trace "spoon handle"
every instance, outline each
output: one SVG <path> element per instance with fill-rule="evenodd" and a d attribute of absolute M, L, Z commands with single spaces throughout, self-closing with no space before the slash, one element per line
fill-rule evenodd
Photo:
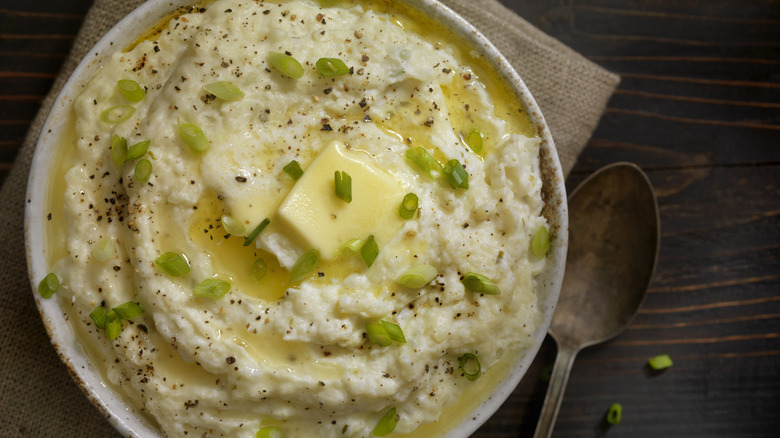
<path fill-rule="evenodd" d="M 548 391 L 545 399 L 535 433 L 533 438 L 547 438 L 551 437 L 553 429 L 562 401 L 564 392 L 574 360 L 579 349 L 564 345 L 558 345 L 558 352 L 548 387 Z"/>

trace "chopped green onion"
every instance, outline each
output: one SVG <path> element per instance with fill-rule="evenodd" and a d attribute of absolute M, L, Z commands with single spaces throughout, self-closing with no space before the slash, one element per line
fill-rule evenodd
<path fill-rule="evenodd" d="M 654 370 L 662 370 L 671 367 L 673 363 L 669 355 L 665 354 L 654 356 L 654 357 L 648 360 L 649 366 Z"/>
<path fill-rule="evenodd" d="M 139 182 L 147 182 L 151 176 L 152 170 L 152 165 L 150 161 L 146 159 L 141 159 L 136 165 L 134 170 L 134 174 L 136 178 Z"/>
<path fill-rule="evenodd" d="M 393 432 L 398 422 L 398 416 L 396 412 L 396 408 L 392 406 L 388 411 L 380 420 L 372 431 L 373 436 L 385 436 Z"/>
<path fill-rule="evenodd" d="M 186 123 L 179 119 L 178 124 L 179 130 L 185 142 L 190 149 L 197 153 L 203 153 L 209 148 L 210 144 L 208 139 L 200 127 L 196 124 Z"/>
<path fill-rule="evenodd" d="M 282 432 L 279 428 L 272 426 L 267 426 L 259 429 L 256 434 L 256 438 L 285 438 Z"/>
<path fill-rule="evenodd" d="M 312 273 L 316 269 L 319 264 L 320 258 L 320 252 L 316 249 L 312 249 L 303 254 L 295 263 L 291 269 L 290 274 L 290 283 L 294 283 L 303 279 Z"/>
<path fill-rule="evenodd" d="M 120 136 L 115 134 L 111 140 L 110 148 L 114 164 L 118 167 L 122 165 L 126 160 L 128 152 L 127 143 L 126 139 Z"/>
<path fill-rule="evenodd" d="M 58 277 L 53 273 L 49 273 L 43 278 L 39 284 L 38 290 L 40 295 L 44 298 L 49 298 L 60 288 L 60 283 Z"/>
<path fill-rule="evenodd" d="M 320 58 L 315 65 L 318 72 L 324 76 L 328 77 L 332 77 L 341 76 L 349 73 L 349 69 L 345 63 L 341 60 L 337 58 Z"/>
<path fill-rule="evenodd" d="M 98 305 L 89 315 L 90 319 L 94 322 L 95 326 L 101 329 L 105 328 L 108 322 L 108 315 L 105 310 L 102 306 Z"/>
<path fill-rule="evenodd" d="M 378 256 L 379 251 L 379 247 L 373 235 L 369 235 L 361 247 L 361 255 L 365 263 L 370 268 Z"/>
<path fill-rule="evenodd" d="M 240 221 L 236 219 L 229 215 L 222 215 L 221 220 L 222 226 L 225 231 L 231 235 L 238 236 L 246 236 L 246 228 L 244 224 Z"/>
<path fill-rule="evenodd" d="M 244 93 L 236 86 L 226 81 L 218 81 L 202 86 L 206 91 L 225 101 L 231 101 L 238 100 L 244 97 Z"/>
<path fill-rule="evenodd" d="M 133 102 L 139 102 L 144 99 L 145 93 L 143 89 L 136 81 L 132 80 L 119 80 L 117 85 L 121 93 L 128 101 Z"/>
<path fill-rule="evenodd" d="M 381 323 L 386 330 L 390 338 L 394 341 L 401 343 L 407 343 L 403 332 L 400 326 L 397 324 L 383 320 L 382 319 Z"/>
<path fill-rule="evenodd" d="M 269 55 L 269 61 L 272 66 L 285 76 L 296 79 L 302 77 L 304 73 L 303 67 L 301 65 L 296 59 L 291 56 L 284 53 L 276 52 L 271 52 Z"/>
<path fill-rule="evenodd" d="M 261 281 L 267 273 L 267 265 L 263 258 L 259 258 L 254 261 L 252 268 L 252 275 L 255 281 Z"/>
<path fill-rule="evenodd" d="M 109 340 L 113 340 L 118 337 L 122 330 L 122 326 L 121 321 L 118 317 L 114 311 L 110 311 L 107 316 L 106 328 L 106 335 Z"/>
<path fill-rule="evenodd" d="M 304 173 L 300 165 L 296 160 L 292 160 L 292 161 L 283 167 L 284 172 L 288 174 L 292 178 L 297 181 Z"/>
<path fill-rule="evenodd" d="M 128 120 L 135 113 L 135 108 L 129 105 L 121 105 L 117 106 L 111 107 L 105 110 L 100 114 L 100 118 L 102 122 L 109 123 L 119 123 Z"/>
<path fill-rule="evenodd" d="M 399 214 L 401 218 L 406 219 L 410 219 L 414 214 L 417 210 L 418 206 L 418 197 L 413 193 L 407 193 L 404 197 L 399 207 Z"/>
<path fill-rule="evenodd" d="M 357 238 L 353 238 L 344 244 L 339 248 L 339 250 L 343 250 L 347 249 L 351 251 L 356 254 L 356 253 L 360 252 L 360 250 L 363 244 L 362 240 Z"/>
<path fill-rule="evenodd" d="M 553 363 L 546 366 L 540 371 L 539 378 L 539 380 L 546 383 L 550 381 L 554 367 Z"/>
<path fill-rule="evenodd" d="M 115 248 L 111 239 L 102 239 L 97 243 L 92 252 L 93 257 L 97 260 L 102 262 L 111 259 L 115 254 Z"/>
<path fill-rule="evenodd" d="M 126 161 L 131 161 L 141 157 L 147 153 L 150 144 L 150 140 L 146 140 L 135 144 L 129 147 L 127 152 Z"/>
<path fill-rule="evenodd" d="M 477 357 L 477 356 L 471 353 L 466 353 L 460 357 L 459 362 L 460 368 L 466 378 L 471 381 L 475 381 L 480 377 L 481 373 L 481 366 Z"/>
<path fill-rule="evenodd" d="M 251 245 L 254 241 L 265 228 L 270 224 L 270 218 L 265 218 L 247 237 L 244 242 L 243 246 L 247 246 Z"/>
<path fill-rule="evenodd" d="M 335 192 L 337 197 L 343 200 L 348 203 L 351 203 L 352 197 L 352 180 L 350 176 L 344 171 L 335 171 L 334 178 Z"/>
<path fill-rule="evenodd" d="M 544 258 L 549 249 L 549 238 L 547 228 L 542 224 L 533 235 L 531 241 L 531 246 L 533 254 L 538 258 Z"/>
<path fill-rule="evenodd" d="M 483 136 L 481 132 L 476 128 L 472 128 L 466 136 L 465 141 L 467 145 L 473 152 L 478 153 L 482 152 L 483 146 Z"/>
<path fill-rule="evenodd" d="M 169 275 L 176 277 L 189 273 L 191 269 L 187 259 L 183 255 L 173 252 L 165 252 L 155 260 L 155 264 L 165 271 Z"/>
<path fill-rule="evenodd" d="M 214 278 L 211 278 L 204 280 L 194 288 L 193 293 L 195 297 L 207 299 L 215 299 L 223 296 L 231 289 L 231 284 L 226 281 Z"/>
<path fill-rule="evenodd" d="M 423 287 L 431 282 L 438 274 L 437 270 L 433 267 L 425 264 L 417 265 L 409 269 L 400 276 L 397 280 L 398 283 L 407 288 L 418 289 Z"/>
<path fill-rule="evenodd" d="M 140 305 L 135 302 L 130 301 L 117 306 L 112 309 L 116 314 L 119 319 L 129 320 L 144 313 L 144 311 Z"/>
<path fill-rule="evenodd" d="M 428 174 L 432 178 L 437 178 L 442 172 L 442 166 L 428 151 L 421 147 L 409 148 L 405 153 L 405 157 L 420 169 Z"/>
<path fill-rule="evenodd" d="M 368 338 L 371 342 L 380 346 L 386 347 L 392 344 L 392 339 L 387 329 L 383 324 L 379 323 L 367 323 L 366 330 Z"/>
<path fill-rule="evenodd" d="M 453 189 L 461 188 L 465 189 L 469 189 L 468 178 L 468 174 L 459 161 L 455 159 L 451 159 L 444 167 L 443 172 Z"/>
<path fill-rule="evenodd" d="M 489 295 L 499 295 L 500 291 L 496 284 L 485 275 L 469 272 L 462 277 L 461 282 L 465 288 L 471 292 Z"/>
<path fill-rule="evenodd" d="M 617 403 L 613 403 L 606 414 L 606 422 L 612 425 L 617 425 L 620 423 L 622 414 L 622 408 L 621 404 Z"/>

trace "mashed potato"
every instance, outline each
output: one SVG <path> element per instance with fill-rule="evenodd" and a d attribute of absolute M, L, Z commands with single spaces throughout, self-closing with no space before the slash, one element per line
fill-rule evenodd
<path fill-rule="evenodd" d="M 538 139 L 523 118 L 522 107 L 481 73 L 479 60 L 455 38 L 420 18 L 382 3 L 350 2 L 219 0 L 200 8 L 180 12 L 152 35 L 111 58 L 82 90 L 73 107 L 73 153 L 67 156 L 66 186 L 51 202 L 63 204 L 61 221 L 68 231 L 65 246 L 51 267 L 65 286 L 57 293 L 70 309 L 72 323 L 91 358 L 112 386 L 167 436 L 254 437 L 259 428 L 273 424 L 288 437 L 368 436 L 389 408 L 397 409 L 396 433 L 408 433 L 435 421 L 500 369 L 501 360 L 515 360 L 528 346 L 541 319 L 533 281 L 545 264 L 529 252 L 530 236 L 543 225 Z M 398 325 L 406 339 L 384 347 L 367 335 L 367 325 L 382 321 Z M 469 271 L 491 279 L 501 294 L 482 294 L 467 290 L 461 280 Z M 155 261 L 167 252 L 179 254 L 191 270 L 173 277 Z M 108 324 L 99 317 L 126 302 L 138 303 L 144 312 Z M 427 265 L 434 273 L 422 287 L 401 284 L 399 277 L 410 269 Z M 335 196 L 334 171 L 347 172 L 351 176 L 352 202 Z M 346 74 L 326 77 L 315 65 L 321 57 L 343 60 Z M 464 375 L 459 358 L 474 353 L 482 366 L 474 381 Z M 399 204 L 408 192 L 418 196 L 418 208 L 409 220 L 399 217 Z M 319 254 L 318 264 L 302 271 L 302 280 L 290 279 L 302 254 Z M 230 287 L 211 298 L 193 294 L 210 278 Z M 145 92 L 141 96 L 119 92 L 118 80 L 136 81 Z M 202 132 L 200 152 L 188 146 L 187 130 Z M 467 173 L 467 184 L 451 184 L 445 172 Z M 284 168 L 295 160 L 304 174 L 297 180 Z M 271 223 L 254 239 L 246 237 L 267 217 Z M 300 75 L 281 66 L 278 60 L 301 63 Z M 366 253 L 369 239 L 376 243 L 376 259 Z M 324 73 L 339 69 L 340 63 L 331 60 Z M 147 180 L 143 170 L 143 159 L 152 165 Z M 409 157 L 424 150 L 432 159 Z M 136 146 L 149 140 L 146 154 Z M 414 162 L 429 163 L 430 173 Z"/>

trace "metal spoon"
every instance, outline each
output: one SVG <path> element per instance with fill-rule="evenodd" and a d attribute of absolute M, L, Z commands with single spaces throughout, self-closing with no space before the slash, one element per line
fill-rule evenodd
<path fill-rule="evenodd" d="M 658 206 L 652 187 L 647 177 L 639 167 L 630 163 L 617 163 L 600 169 L 583 182 L 569 198 L 570 230 L 567 265 L 559 300 L 548 332 L 557 343 L 558 352 L 534 438 L 550 438 L 563 397 L 564 391 L 575 356 L 583 348 L 609 340 L 620 334 L 631 321 L 643 301 L 657 262 L 660 237 Z"/>

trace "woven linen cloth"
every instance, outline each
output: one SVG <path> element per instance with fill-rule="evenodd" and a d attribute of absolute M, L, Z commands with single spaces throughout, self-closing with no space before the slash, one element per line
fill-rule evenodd
<path fill-rule="evenodd" d="M 32 125 L 10 174 L 0 193 L 0 283 L 2 287 L 0 299 L 0 416 L 3 420 L 0 435 L 4 437 L 111 437 L 119 435 L 88 400 L 77 386 L 51 346 L 35 305 L 28 277 L 25 254 L 23 218 L 27 177 L 38 134 L 57 94 L 76 65 L 101 36 L 142 2 L 138 0 L 96 0 L 87 15 L 71 51 Z M 595 128 L 608 100 L 618 83 L 619 78 L 597 66 L 534 27 L 494 0 L 444 0 L 446 4 L 479 28 L 497 47 L 517 70 L 528 86 L 545 116 L 555 141 L 564 172 L 568 173 Z"/>

